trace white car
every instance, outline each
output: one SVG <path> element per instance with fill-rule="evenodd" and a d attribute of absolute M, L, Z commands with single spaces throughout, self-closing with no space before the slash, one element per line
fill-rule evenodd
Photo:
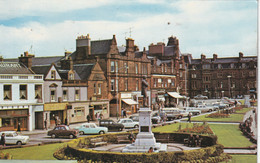
<path fill-rule="evenodd" d="M 186 108 L 182 108 L 186 111 L 192 113 L 192 115 L 197 115 L 201 114 L 201 110 L 199 110 L 195 107 L 184 107 Z"/>
<path fill-rule="evenodd" d="M 189 113 L 188 111 L 184 110 L 180 110 L 179 112 L 184 116 L 182 117 L 187 117 Z"/>
<path fill-rule="evenodd" d="M 203 112 L 210 112 L 214 110 L 214 108 L 210 106 L 203 105 L 199 105 L 198 104 L 197 109 L 202 111 Z"/>
<path fill-rule="evenodd" d="M 88 134 L 104 134 L 108 132 L 108 128 L 106 127 L 99 127 L 94 123 L 85 123 L 81 125 L 81 126 L 74 128 L 79 130 L 79 134 L 81 135 Z"/>
<path fill-rule="evenodd" d="M 0 132 L 0 135 L 2 135 L 2 133 L 5 133 L 5 144 L 13 144 L 20 145 L 25 144 L 29 142 L 29 136 L 23 136 L 16 133 L 18 132 L 14 131 L 4 131 Z"/>
<path fill-rule="evenodd" d="M 123 124 L 125 128 L 138 128 L 139 126 L 139 122 L 135 122 L 131 119 L 130 119 L 124 118 L 126 119 L 121 119 L 117 122 Z"/>

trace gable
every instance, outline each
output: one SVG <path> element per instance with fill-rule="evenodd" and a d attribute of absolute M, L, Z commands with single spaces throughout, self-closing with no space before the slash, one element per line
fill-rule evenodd
<path fill-rule="evenodd" d="M 45 78 L 45 79 L 54 80 L 61 80 L 61 77 L 58 72 L 55 66 L 53 65 L 52 65 L 47 74 Z M 55 79 L 52 78 L 52 72 L 55 72 Z"/>
<path fill-rule="evenodd" d="M 99 62 L 97 62 L 92 69 L 89 77 L 88 80 L 102 81 L 106 80 L 106 78 L 103 71 L 102 70 L 99 64 L 97 63 Z"/>

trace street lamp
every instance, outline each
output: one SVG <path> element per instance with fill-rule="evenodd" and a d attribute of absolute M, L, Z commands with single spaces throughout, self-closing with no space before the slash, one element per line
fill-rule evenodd
<path fill-rule="evenodd" d="M 226 76 L 228 77 L 228 84 L 229 96 L 231 98 L 230 85 L 230 81 L 231 75 Z"/>
<path fill-rule="evenodd" d="M 119 70 L 123 69 L 125 69 L 123 68 L 128 69 L 128 67 L 126 64 L 125 66 L 118 68 L 116 66 L 116 89 L 117 95 L 116 93 L 117 99 L 117 114 L 116 112 L 117 119 L 118 121 L 119 109 L 119 104 L 118 89 L 118 85 L 119 87 L 118 80 L 118 76 Z"/>

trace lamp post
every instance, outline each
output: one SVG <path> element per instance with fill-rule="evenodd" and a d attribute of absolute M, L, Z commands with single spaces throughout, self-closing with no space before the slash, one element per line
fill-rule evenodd
<path fill-rule="evenodd" d="M 226 76 L 228 77 L 228 85 L 229 97 L 231 98 L 230 85 L 230 81 L 231 75 Z"/>
<path fill-rule="evenodd" d="M 118 89 L 118 85 L 119 87 L 118 80 L 118 76 L 119 70 L 123 69 L 124 68 L 128 69 L 128 66 L 124 66 L 119 68 L 117 66 L 116 69 L 116 82 L 115 80 L 116 84 L 116 90 L 117 94 L 116 92 L 117 100 L 117 114 L 116 112 L 117 119 L 118 121 L 119 109 L 119 104 Z"/>

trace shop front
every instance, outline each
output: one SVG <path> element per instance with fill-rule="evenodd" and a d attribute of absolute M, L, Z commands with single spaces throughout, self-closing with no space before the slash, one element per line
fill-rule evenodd
<path fill-rule="evenodd" d="M 65 124 L 65 123 L 67 116 L 67 107 L 68 103 L 50 103 L 48 104 L 44 104 L 44 110 L 46 114 L 45 115 L 44 120 L 47 120 L 47 124 L 48 128 L 52 128 L 57 124 Z"/>
<path fill-rule="evenodd" d="M 28 130 L 28 123 L 29 111 L 27 107 L 27 109 L 23 108 L 24 109 L 19 109 L 5 110 L 1 110 L 0 113 L 0 130 L 2 131 L 13 130 L 17 130 L 18 124 L 19 122 L 22 131 L 27 130 Z"/>
<path fill-rule="evenodd" d="M 168 96 L 167 94 L 167 100 L 166 100 L 168 104 L 169 107 L 177 107 L 183 104 L 180 103 L 180 99 L 186 99 L 177 92 L 167 92 Z"/>
<path fill-rule="evenodd" d="M 109 101 L 107 100 L 102 101 L 90 102 L 89 107 L 89 114 L 92 120 L 96 120 L 97 118 L 97 114 L 102 115 L 100 116 L 104 119 L 109 118 L 110 111 L 108 110 L 110 110 L 109 105 Z"/>
<path fill-rule="evenodd" d="M 130 115 L 137 112 L 138 111 L 137 109 L 137 105 L 140 104 L 136 101 L 132 99 L 132 94 L 130 93 L 121 93 L 120 96 L 121 97 L 120 100 L 121 101 L 120 104 L 121 108 L 120 106 L 120 112 L 122 115 L 122 110 L 125 110 L 127 115 Z"/>

